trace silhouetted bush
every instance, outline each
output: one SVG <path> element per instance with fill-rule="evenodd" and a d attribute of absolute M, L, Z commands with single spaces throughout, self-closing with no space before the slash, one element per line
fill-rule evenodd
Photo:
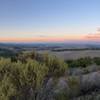
<path fill-rule="evenodd" d="M 100 65 L 100 58 L 98 57 L 96 57 L 93 59 L 95 64 Z"/>
<path fill-rule="evenodd" d="M 67 63 L 69 67 L 73 68 L 74 67 L 86 67 L 92 64 L 93 62 L 93 60 L 89 57 L 84 57 L 86 58 L 82 58 L 75 60 L 67 60 L 66 63 Z"/>

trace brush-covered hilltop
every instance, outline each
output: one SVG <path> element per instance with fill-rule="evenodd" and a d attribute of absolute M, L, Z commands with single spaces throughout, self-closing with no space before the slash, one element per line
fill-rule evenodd
<path fill-rule="evenodd" d="M 92 44 L 87 44 L 83 45 L 79 44 L 31 44 L 18 44 L 10 43 L 12 44 L 1 43 L 0 46 L 0 100 L 100 100 L 100 45 Z"/>

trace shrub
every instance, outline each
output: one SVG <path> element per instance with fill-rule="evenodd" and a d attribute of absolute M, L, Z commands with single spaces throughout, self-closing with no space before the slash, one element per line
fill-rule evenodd
<path fill-rule="evenodd" d="M 64 75 L 65 72 L 67 68 L 67 64 L 63 61 L 55 57 L 51 56 L 45 55 L 44 59 L 44 63 L 45 63 L 49 70 L 50 75 L 57 77 Z"/>
<path fill-rule="evenodd" d="M 98 57 L 96 57 L 93 59 L 95 64 L 98 65 L 100 65 L 100 58 Z"/>
<path fill-rule="evenodd" d="M 19 62 L 21 61 L 15 62 L 12 63 L 10 59 L 1 59 L 0 62 L 0 100 L 12 100 L 11 98 L 13 98 L 13 100 L 32 100 L 34 100 L 32 99 L 36 97 L 34 96 L 37 91 L 41 88 L 43 81 L 45 77 L 48 72 L 48 70 L 46 66 L 37 62 L 38 61 L 31 60 L 27 60 L 27 62 L 25 63 Z M 15 98 L 17 99 L 14 99 Z"/>

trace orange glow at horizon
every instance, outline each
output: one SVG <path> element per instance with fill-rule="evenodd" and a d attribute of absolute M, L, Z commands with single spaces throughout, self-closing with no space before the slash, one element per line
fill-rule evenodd
<path fill-rule="evenodd" d="M 84 40 L 85 39 L 84 36 L 80 35 L 66 35 L 64 36 L 57 36 L 43 37 L 38 37 L 24 38 L 20 38 L 22 37 L 17 38 L 13 37 L 15 38 L 10 37 L 12 38 L 3 38 L 5 37 L 1 38 L 0 37 L 0 42 L 61 42 L 73 40 Z"/>
<path fill-rule="evenodd" d="M 39 37 L 37 36 L 31 37 L 29 37 L 27 38 L 23 36 L 24 37 L 0 37 L 0 42 L 58 42 L 73 41 L 97 41 L 95 40 L 100 41 L 100 32 L 97 33 L 84 35 L 85 34 L 72 34 L 74 35 L 70 34 L 64 35 L 58 36 L 60 35 L 56 36 L 45 36 L 41 37 L 43 36 Z"/>

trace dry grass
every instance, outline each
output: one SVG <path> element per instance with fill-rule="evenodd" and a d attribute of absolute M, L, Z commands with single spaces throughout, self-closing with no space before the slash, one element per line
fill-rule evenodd
<path fill-rule="evenodd" d="M 92 58 L 95 57 L 100 57 L 100 50 L 91 50 L 77 51 L 66 51 L 54 52 L 47 50 L 49 51 L 40 51 L 40 53 L 45 53 L 45 52 L 58 57 L 59 58 L 66 60 L 72 59 L 76 59 L 80 58 L 84 57 L 83 58 L 88 56 Z"/>

